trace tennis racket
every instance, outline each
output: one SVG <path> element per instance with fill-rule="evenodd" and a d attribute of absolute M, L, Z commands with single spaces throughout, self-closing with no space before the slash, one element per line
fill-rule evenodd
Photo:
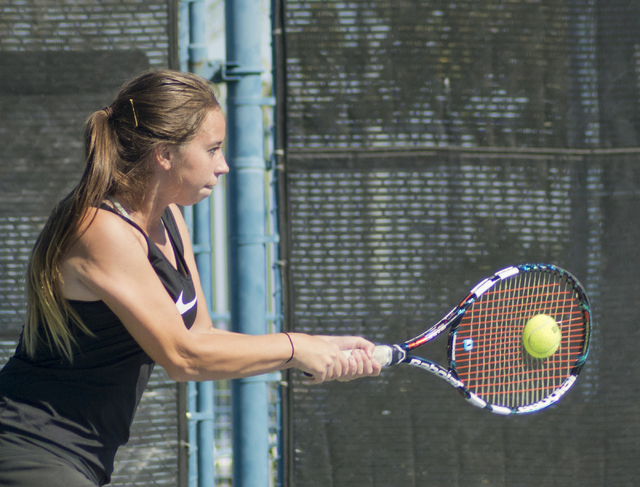
<path fill-rule="evenodd" d="M 410 340 L 400 344 L 377 346 L 373 357 L 385 367 L 405 364 L 430 372 L 443 379 L 460 392 L 473 405 L 502 415 L 530 413 L 541 410 L 560 400 L 574 384 L 587 358 L 591 323 L 589 303 L 584 289 L 570 273 L 553 265 L 529 264 L 506 268 L 476 285 L 462 302 L 430 329 Z M 549 315 L 556 321 L 561 332 L 559 348 L 547 358 L 535 358 L 527 352 L 523 345 L 523 331 L 530 318 L 540 314 Z M 412 353 L 415 349 L 439 336 L 449 328 L 447 368 Z"/>

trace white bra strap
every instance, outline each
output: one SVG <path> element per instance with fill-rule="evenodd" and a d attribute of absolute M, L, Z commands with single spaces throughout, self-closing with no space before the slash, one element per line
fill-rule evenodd
<path fill-rule="evenodd" d="M 129 214 L 119 202 L 115 200 L 112 196 L 109 195 L 105 198 L 107 199 L 112 203 L 117 211 L 128 219 L 131 220 L 131 218 Z"/>

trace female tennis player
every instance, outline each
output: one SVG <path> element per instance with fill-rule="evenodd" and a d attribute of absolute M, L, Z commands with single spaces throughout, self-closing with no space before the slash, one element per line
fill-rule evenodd
<path fill-rule="evenodd" d="M 221 149 L 225 138 L 225 120 L 210 85 L 199 76 L 171 71 L 148 72 L 126 84 L 109 107 L 91 114 L 85 126 L 86 168 L 77 187 L 55 207 L 34 247 L 27 274 L 28 311 L 25 326 L 16 353 L 0 372 L 0 486 L 89 487 L 109 483 L 117 448 L 127 442 L 133 417 L 155 363 L 162 365 L 175 381 L 197 381 L 244 377 L 295 367 L 313 376 L 314 381 L 345 380 L 380 374 L 380 365 L 370 358 L 375 346 L 361 337 L 316 337 L 297 333 L 250 336 L 215 329 L 209 318 L 187 230 L 177 205 L 193 205 L 210 194 L 219 177 L 229 171 Z M 356 349 L 348 359 L 340 350 Z"/>

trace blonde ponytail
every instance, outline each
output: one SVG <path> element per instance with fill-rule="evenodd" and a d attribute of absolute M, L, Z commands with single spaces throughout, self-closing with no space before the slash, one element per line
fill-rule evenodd
<path fill-rule="evenodd" d="M 113 156 L 113 143 L 110 131 L 108 114 L 102 110 L 91 115 L 85 125 L 87 159 L 84 174 L 78 186 L 54 208 L 34 247 L 27 271 L 27 309 L 23 340 L 26 353 L 33 358 L 40 341 L 46 342 L 50 347 L 54 347 L 68 359 L 72 361 L 72 346 L 75 342 L 68 327 L 68 323 L 74 323 L 83 333 L 92 334 L 63 296 L 61 286 L 60 264 L 62 257 L 78 236 L 78 230 L 89 208 L 97 206 L 104 198 L 111 183 L 110 162 Z"/>

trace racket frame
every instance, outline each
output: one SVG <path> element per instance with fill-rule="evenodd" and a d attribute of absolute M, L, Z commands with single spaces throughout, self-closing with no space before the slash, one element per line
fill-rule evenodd
<path fill-rule="evenodd" d="M 550 264 L 525 264 L 505 268 L 495 273 L 492 277 L 485 279 L 476 285 L 462 302 L 448 313 L 437 323 L 423 333 L 401 344 L 377 346 L 374 356 L 384 367 L 405 363 L 431 373 L 444 380 L 460 392 L 465 399 L 473 405 L 501 415 L 522 414 L 535 412 L 546 408 L 559 401 L 574 384 L 588 356 L 591 325 L 591 316 L 589 302 L 585 291 L 575 277 L 565 270 Z M 570 373 L 556 390 L 542 399 L 533 403 L 513 408 L 499 405 L 490 404 L 466 388 L 464 382 L 459 379 L 455 369 L 455 345 L 457 336 L 456 332 L 458 325 L 467 309 L 487 291 L 503 280 L 518 274 L 533 271 L 548 271 L 560 274 L 570 283 L 578 296 L 586 324 L 585 341 L 582 353 L 578 356 Z M 434 339 L 449 328 L 448 360 L 449 369 L 427 359 L 408 353 L 412 350 Z"/>

